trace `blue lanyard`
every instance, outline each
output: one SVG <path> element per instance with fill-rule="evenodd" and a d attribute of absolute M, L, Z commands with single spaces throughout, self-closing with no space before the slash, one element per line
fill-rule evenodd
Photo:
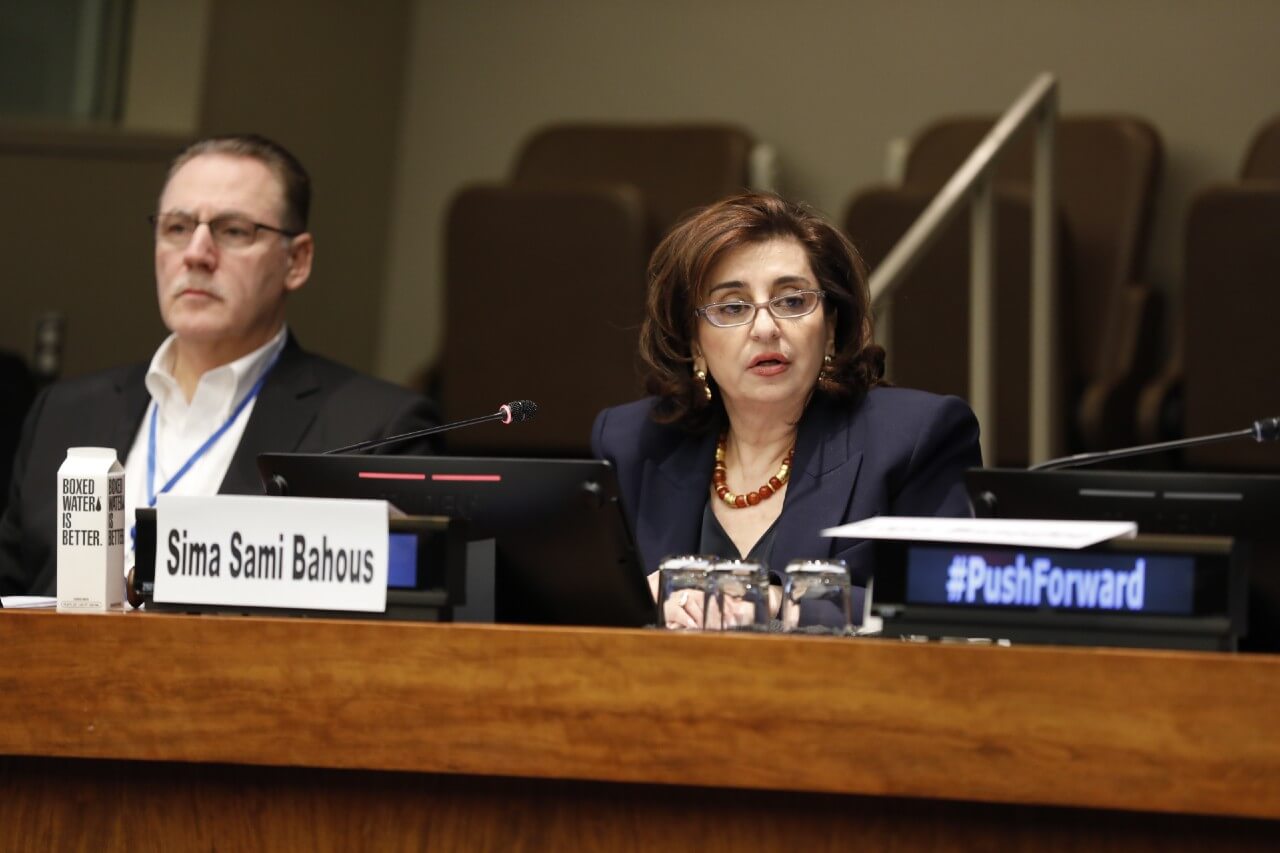
<path fill-rule="evenodd" d="M 258 395 L 262 388 L 268 375 L 278 359 L 278 354 L 269 364 L 252 387 L 237 405 L 225 422 L 198 448 L 194 452 L 180 468 L 164 485 L 157 494 L 154 489 L 156 458 L 158 411 L 158 403 L 153 402 L 149 428 L 147 467 L 147 507 L 155 507 L 157 495 L 169 492 L 227 431 L 233 425 L 244 410 Z"/>

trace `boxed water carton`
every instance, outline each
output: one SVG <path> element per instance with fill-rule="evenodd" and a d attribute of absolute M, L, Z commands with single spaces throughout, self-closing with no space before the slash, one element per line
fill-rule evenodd
<path fill-rule="evenodd" d="M 83 447 L 68 449 L 66 459 L 58 471 L 57 554 L 57 611 L 103 611 L 121 606 L 124 595 L 123 567 L 124 555 L 124 469 L 117 459 L 115 449 Z"/>

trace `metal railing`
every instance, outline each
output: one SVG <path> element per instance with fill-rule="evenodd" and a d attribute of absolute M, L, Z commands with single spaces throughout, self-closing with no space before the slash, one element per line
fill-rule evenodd
<path fill-rule="evenodd" d="M 997 444 L 995 368 L 996 356 L 994 281 L 996 236 L 995 169 L 1018 132 L 1034 122 L 1030 321 L 1031 392 L 1029 397 L 1030 453 L 1032 463 L 1050 458 L 1058 451 L 1059 439 L 1056 330 L 1051 317 L 1056 294 L 1054 210 L 1055 196 L 1053 173 L 1057 111 L 1057 80 L 1049 73 L 1039 75 L 997 122 L 870 277 L 871 299 L 878 313 L 888 316 L 887 300 L 967 202 L 971 211 L 969 401 L 981 426 L 982 455 L 987 464 L 994 464 Z"/>

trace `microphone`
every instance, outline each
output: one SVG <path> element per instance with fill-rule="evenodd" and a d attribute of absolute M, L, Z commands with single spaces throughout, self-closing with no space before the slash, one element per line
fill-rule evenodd
<path fill-rule="evenodd" d="M 532 419 L 537 411 L 537 406 L 532 400 L 517 400 L 501 405 L 496 413 L 388 437 L 369 440 L 325 451 L 320 455 L 328 455 L 358 452 L 452 430 L 497 420 L 506 425 L 525 422 Z"/>
<path fill-rule="evenodd" d="M 1110 460 L 1154 453 L 1251 437 L 1258 442 L 1276 441 L 1280 436 L 1280 416 L 1256 420 L 1249 428 L 1209 435 L 1105 451 L 1084 453 L 1049 460 L 1030 466 L 1027 470 L 1042 471 L 1084 466 Z"/>

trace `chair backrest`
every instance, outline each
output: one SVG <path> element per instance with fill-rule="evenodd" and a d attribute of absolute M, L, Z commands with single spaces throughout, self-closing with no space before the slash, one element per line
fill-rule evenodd
<path fill-rule="evenodd" d="M 1185 436 L 1194 436 L 1247 428 L 1256 418 L 1280 415 L 1280 382 L 1275 378 L 1275 329 L 1280 310 L 1280 292 L 1275 273 L 1280 264 L 1280 188 L 1245 184 L 1216 187 L 1201 192 L 1194 200 L 1187 222 L 1183 292 L 1183 424 Z M 1188 467 L 1205 470 L 1280 471 L 1280 445 L 1239 441 L 1185 450 L 1183 460 Z"/>
<path fill-rule="evenodd" d="M 1260 128 L 1252 140 L 1241 171 L 1241 178 L 1246 181 L 1259 180 L 1280 181 L 1280 116 L 1276 116 Z"/>
<path fill-rule="evenodd" d="M 540 408 L 534 421 L 516 426 L 486 425 L 448 433 L 446 444 L 455 453 L 588 457 L 591 424 L 600 409 L 636 398 L 640 392 L 635 363 L 639 326 L 643 311 L 647 238 L 642 201 L 634 190 L 620 186 L 571 188 L 483 186 L 464 189 L 454 198 L 447 222 L 446 338 L 439 366 L 442 405 L 447 417 L 459 419 L 491 413 L 510 399 L 532 399 Z"/>
<path fill-rule="evenodd" d="M 965 214 L 949 227 L 896 291 L 893 300 L 887 368 L 892 380 L 899 385 L 964 397 L 969 393 L 969 299 L 968 295 L 969 217 Z M 992 341 L 998 366 L 996 444 L 997 458 L 984 460 L 988 465 L 1021 466 L 1027 464 L 1030 450 L 1028 411 L 1030 387 L 1028 322 L 1031 208 L 1023 192 L 997 192 L 996 213 L 998 235 L 995 283 L 997 341 Z M 926 207 L 934 194 L 929 191 L 882 187 L 858 193 L 848 208 L 844 226 L 870 267 L 877 266 Z M 1063 257 L 1068 236 L 1059 221 L 1059 258 Z M 1070 276 L 1059 276 L 1068 280 L 1059 293 L 1060 299 L 1069 293 Z M 1069 322 L 1067 311 L 1054 314 Z M 1059 342 L 1065 344 L 1070 336 L 1060 335 Z"/>
<path fill-rule="evenodd" d="M 1251 141 L 1241 169 L 1241 183 L 1212 187 L 1195 196 L 1188 218 L 1186 232 L 1181 345 L 1183 434 L 1191 436 L 1244 428 L 1256 418 L 1280 414 L 1280 384 L 1274 379 L 1273 354 L 1274 317 L 1280 316 L 1280 290 L 1274 281 L 1280 258 L 1280 119 L 1279 115 L 1261 126 Z M 1280 471 L 1280 446 L 1233 442 L 1185 450 L 1182 461 L 1189 467 L 1211 470 Z"/>
<path fill-rule="evenodd" d="M 1275 416 L 1280 410 L 1280 385 L 1272 375 L 1274 319 L 1280 312 L 1280 288 L 1276 288 L 1274 271 L 1280 263 L 1280 128 L 1279 115 L 1263 125 L 1253 137 L 1243 163 L 1240 181 L 1209 187 L 1194 196 L 1186 222 L 1181 304 L 1164 368 L 1142 392 L 1138 415 L 1145 442 L 1239 430 L 1260 417 Z M 1280 471 L 1280 447 L 1241 441 L 1190 448 L 1179 455 L 1182 466 L 1201 470 Z"/>
<path fill-rule="evenodd" d="M 1069 116 L 1058 121 L 1056 184 L 1057 198 L 1071 239 L 1070 258 L 1072 277 L 1068 307 L 1074 319 L 1074 368 L 1081 376 L 1092 377 L 1110 356 L 1104 336 L 1108 323 L 1102 322 L 1116 301 L 1119 287 L 1142 278 L 1157 184 L 1163 157 L 1159 135 L 1147 121 L 1131 116 Z M 906 163 L 904 187 L 937 191 L 952 175 L 995 123 L 990 117 L 961 117 L 939 121 L 926 128 L 914 141 Z M 1031 177 L 1032 155 L 1030 135 L 1026 133 L 1000 165 L 996 184 L 1003 189 L 1027 189 Z"/>
<path fill-rule="evenodd" d="M 1136 304 L 1148 315 L 1148 301 L 1134 298 L 1131 285 L 1140 275 L 1147 243 L 1155 185 L 1161 161 L 1160 139 L 1147 122 L 1129 117 L 1065 117 L 1059 121 L 1057 138 L 1058 270 L 1060 310 L 1056 311 L 1062 368 L 1065 450 L 1088 449 L 1126 442 L 1132 431 L 1132 404 L 1117 403 L 1115 397 L 1138 383 L 1114 378 L 1118 362 L 1147 366 L 1154 341 L 1150 323 L 1131 322 Z M 889 368 L 894 381 L 944 393 L 967 394 L 969 252 L 967 215 L 954 222 L 896 294 L 890 325 Z M 997 353 L 998 458 L 987 463 L 1025 464 L 1027 460 L 1028 307 L 1031 148 L 1026 134 L 1005 157 L 997 173 Z M 993 118 L 963 117 L 938 122 L 926 128 L 912 144 L 901 187 L 872 189 L 855 197 L 847 211 L 846 229 L 874 268 L 992 127 Z M 1118 354 L 1140 349 L 1144 353 L 1127 360 Z"/>
<path fill-rule="evenodd" d="M 740 127 L 720 124 L 628 124 L 566 123 L 552 125 L 535 132 L 524 144 L 518 156 L 511 182 L 518 185 L 540 185 L 620 184 L 633 186 L 642 197 L 655 244 L 680 218 L 693 209 L 748 188 L 753 137 Z"/>
<path fill-rule="evenodd" d="M 446 416 L 459 418 L 486 413 L 508 398 L 532 398 L 541 408 L 534 422 L 510 429 L 488 427 L 451 434 L 447 446 L 457 452 L 587 456 L 592 418 L 601 409 L 640 395 L 636 361 L 638 331 L 644 308 L 645 269 L 650 252 L 667 230 L 689 211 L 741 190 L 749 184 L 754 140 L 741 128 L 719 124 L 627 124 L 563 123 L 537 130 L 521 147 L 509 185 L 470 188 L 457 195 L 448 218 L 446 344 L 433 371 Z"/>

